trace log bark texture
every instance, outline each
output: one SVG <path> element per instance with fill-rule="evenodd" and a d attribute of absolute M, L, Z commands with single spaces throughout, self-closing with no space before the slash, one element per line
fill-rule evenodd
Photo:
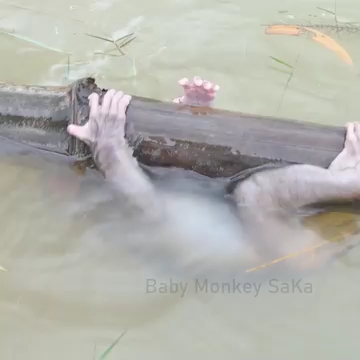
<path fill-rule="evenodd" d="M 292 120 L 230 112 L 222 110 L 190 107 L 138 97 L 134 97 L 128 109 L 128 118 L 127 137 L 134 148 L 134 153 L 140 162 L 146 165 L 173 166 L 192 170 L 211 177 L 227 177 L 246 169 L 269 163 L 305 163 L 327 167 L 337 154 L 342 150 L 345 132 L 343 128 L 322 125 Z M 0 135 L 43 149 L 77 157 L 80 160 L 89 158 L 90 153 L 84 144 L 68 136 L 66 128 L 69 123 L 80 124 L 86 123 L 89 111 L 87 96 L 95 91 L 102 95 L 106 90 L 100 89 L 92 78 L 79 80 L 67 87 L 47 87 L 0 84 Z"/>

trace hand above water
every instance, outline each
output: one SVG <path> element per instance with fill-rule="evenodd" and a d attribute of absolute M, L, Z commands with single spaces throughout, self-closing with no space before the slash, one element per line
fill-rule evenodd
<path fill-rule="evenodd" d="M 99 94 L 94 93 L 89 96 L 89 101 L 90 113 L 88 122 L 84 126 L 73 125 L 69 125 L 67 129 L 69 134 L 84 142 L 93 150 L 94 144 L 102 140 L 106 140 L 106 142 L 110 142 L 113 140 L 124 141 L 126 117 L 126 110 L 131 100 L 131 96 L 123 93 L 122 91 L 117 91 L 112 89 L 107 91 L 103 98 L 101 106 L 99 102 Z"/>
<path fill-rule="evenodd" d="M 173 100 L 175 103 L 193 106 L 207 107 L 211 107 L 212 104 L 216 96 L 216 92 L 219 90 L 219 86 L 208 81 L 204 80 L 197 76 L 196 76 L 190 81 L 186 78 L 179 80 L 179 84 L 183 87 L 184 95 Z"/>

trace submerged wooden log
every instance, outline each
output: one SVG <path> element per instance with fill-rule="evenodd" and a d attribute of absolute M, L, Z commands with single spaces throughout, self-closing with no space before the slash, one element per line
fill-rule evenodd
<path fill-rule="evenodd" d="M 326 167 L 343 148 L 345 130 L 342 128 L 261 116 L 249 115 L 214 109 L 199 109 L 137 97 L 134 97 L 128 109 L 128 123 L 127 134 L 130 144 L 134 146 L 134 153 L 140 162 L 147 165 L 172 166 L 189 169 L 211 177 L 231 176 L 245 169 L 269 163 L 306 163 Z M 98 88 L 93 78 L 81 79 L 68 87 L 47 87 L 0 84 L 0 135 L 43 149 L 81 158 L 85 158 L 90 154 L 86 146 L 67 135 L 66 128 L 69 123 L 82 124 L 88 119 L 88 95 L 94 91 L 102 94 L 106 91 Z"/>

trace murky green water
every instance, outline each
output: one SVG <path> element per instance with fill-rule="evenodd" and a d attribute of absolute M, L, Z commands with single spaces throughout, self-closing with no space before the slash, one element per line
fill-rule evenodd
<path fill-rule="evenodd" d="M 195 293 L 193 280 L 189 280 L 189 289 L 182 298 L 179 291 L 172 294 L 146 294 L 146 279 L 151 278 L 169 282 L 172 272 L 156 271 L 152 265 L 122 244 L 123 235 L 108 216 L 112 207 L 101 210 L 96 206 L 108 196 L 97 173 L 88 172 L 84 178 L 76 175 L 63 160 L 42 155 L 16 155 L 2 151 L 0 159 L 1 231 L 0 262 L 9 272 L 0 272 L 0 357 L 5 360 L 30 359 L 94 359 L 127 328 L 127 333 L 111 354 L 108 359 L 173 359 L 196 358 L 297 359 L 312 358 L 325 359 L 354 358 L 358 357 L 359 309 L 358 265 L 356 252 L 321 273 L 294 277 L 294 281 L 301 279 L 300 288 L 283 293 L 270 286 L 267 277 L 254 280 L 262 289 L 256 297 L 254 287 L 247 294 L 234 291 L 230 294 L 200 291 Z M 333 15 L 316 7 L 335 11 L 334 1 L 217 1 L 213 0 L 133 1 L 34 1 L 0 2 L 2 28 L 44 46 L 4 34 L 0 35 L 1 61 L 0 80 L 20 83 L 61 84 L 85 75 L 96 75 L 99 85 L 124 89 L 130 93 L 169 101 L 179 95 L 178 78 L 200 75 L 220 85 L 217 107 L 239 111 L 336 124 L 358 119 L 358 69 L 360 32 L 319 30 L 332 37 L 348 51 L 355 64 L 349 66 L 334 52 L 306 37 L 265 35 L 263 25 L 277 23 L 337 25 Z M 118 37 L 133 30 L 138 38 L 126 49 L 134 64 L 124 57 L 102 57 L 93 53 L 109 49 L 113 45 L 88 37 L 85 33 Z M 360 22 L 360 5 L 355 0 L 336 2 L 337 21 L 342 22 Z M 271 56 L 282 60 L 295 68 L 291 77 L 288 68 L 272 60 Z M 311 294 L 304 293 L 306 283 L 311 283 Z M 213 239 L 221 239 L 221 228 Z"/>

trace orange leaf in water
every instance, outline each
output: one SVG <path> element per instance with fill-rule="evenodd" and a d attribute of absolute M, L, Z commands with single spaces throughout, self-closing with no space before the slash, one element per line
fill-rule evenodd
<path fill-rule="evenodd" d="M 314 35 L 311 39 L 323 45 L 329 49 L 335 52 L 339 55 L 342 60 L 348 64 L 352 64 L 353 62 L 350 56 L 344 48 L 333 39 L 330 37 L 320 32 L 320 31 L 305 27 L 306 31 L 311 31 Z"/>
<path fill-rule="evenodd" d="M 353 62 L 350 56 L 346 50 L 339 44 L 333 39 L 329 36 L 317 30 L 308 27 L 304 27 L 295 25 L 269 25 L 265 30 L 265 34 L 272 35 L 284 35 L 299 36 L 307 32 L 311 34 L 311 39 L 323 45 L 337 54 L 344 62 L 348 64 L 352 64 Z"/>
<path fill-rule="evenodd" d="M 265 34 L 272 35 L 287 35 L 298 36 L 305 32 L 305 30 L 298 26 L 294 25 L 270 25 L 272 26 L 268 26 L 265 30 Z"/>

